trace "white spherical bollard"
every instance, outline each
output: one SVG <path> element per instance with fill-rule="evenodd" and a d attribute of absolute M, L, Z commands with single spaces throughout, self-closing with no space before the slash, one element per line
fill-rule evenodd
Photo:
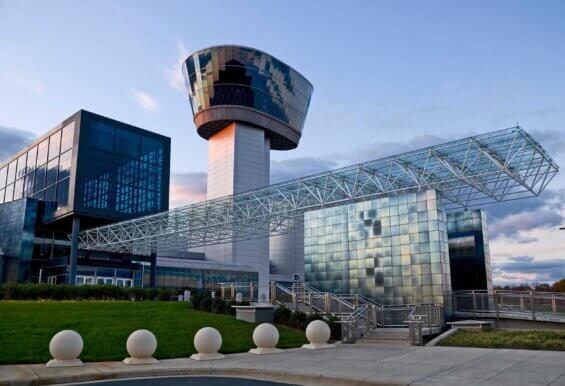
<path fill-rule="evenodd" d="M 126 348 L 131 357 L 124 359 L 124 363 L 129 365 L 148 364 L 160 363 L 153 356 L 157 348 L 157 340 L 155 336 L 151 331 L 143 329 L 135 331 L 129 335 L 126 344 Z"/>
<path fill-rule="evenodd" d="M 83 349 L 83 341 L 81 335 L 72 330 L 63 330 L 54 335 L 50 341 L 49 350 L 53 358 L 47 363 L 46 367 L 70 367 L 83 366 L 82 360 L 78 359 Z"/>
<path fill-rule="evenodd" d="M 194 346 L 198 353 L 191 355 L 191 359 L 198 360 L 207 360 L 223 358 L 224 356 L 218 352 L 221 347 L 222 343 L 222 337 L 218 330 L 214 328 L 210 327 L 204 327 L 199 330 L 195 335 L 194 340 Z"/>
<path fill-rule="evenodd" d="M 257 348 L 249 350 L 251 353 L 258 354 L 269 354 L 281 352 L 283 350 L 275 348 L 279 340 L 279 333 L 276 327 L 269 323 L 262 323 L 255 328 L 252 336 L 253 340 Z"/>
<path fill-rule="evenodd" d="M 310 343 L 302 346 L 303 348 L 312 349 L 324 349 L 334 347 L 336 346 L 333 344 L 327 344 L 331 336 L 331 331 L 328 325 L 325 321 L 321 320 L 314 320 L 307 325 L 306 332 L 306 337 Z"/>

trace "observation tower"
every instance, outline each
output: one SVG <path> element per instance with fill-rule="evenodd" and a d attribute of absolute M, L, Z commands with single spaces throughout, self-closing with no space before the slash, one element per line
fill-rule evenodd
<path fill-rule="evenodd" d="M 195 125 L 200 136 L 209 141 L 208 160 L 207 195 L 208 200 L 244 192 L 269 185 L 270 165 L 270 150 L 289 150 L 298 147 L 313 90 L 313 86 L 306 78 L 285 63 L 262 51 L 247 47 L 227 45 L 202 49 L 190 55 L 183 64 L 183 73 L 190 99 Z M 259 272 L 260 295 L 268 297 L 268 289 L 263 287 L 268 283 L 269 267 L 269 238 L 262 238 L 206 247 L 206 259 L 220 263 L 247 264 Z"/>

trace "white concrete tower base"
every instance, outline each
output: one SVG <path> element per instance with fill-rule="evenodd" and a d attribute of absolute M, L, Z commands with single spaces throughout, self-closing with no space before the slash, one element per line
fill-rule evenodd
<path fill-rule="evenodd" d="M 207 200 L 235 194 L 269 185 L 270 163 L 270 143 L 265 130 L 237 122 L 234 122 L 209 138 L 207 193 Z M 269 238 L 262 238 L 206 247 L 206 259 L 218 263 L 254 266 L 258 273 L 259 289 L 259 301 L 269 301 Z"/>

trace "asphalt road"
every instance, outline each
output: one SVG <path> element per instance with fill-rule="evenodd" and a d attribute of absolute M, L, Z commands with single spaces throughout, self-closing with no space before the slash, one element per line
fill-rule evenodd
<path fill-rule="evenodd" d="M 254 380 L 238 378 L 218 377 L 164 377 L 162 378 L 132 379 L 103 381 L 69 384 L 64 385 L 67 386 L 84 386 L 88 385 L 113 386 L 292 386 L 292 385 L 275 382 Z"/>

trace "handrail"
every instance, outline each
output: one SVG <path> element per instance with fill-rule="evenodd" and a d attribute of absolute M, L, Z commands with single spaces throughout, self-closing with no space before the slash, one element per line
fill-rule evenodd
<path fill-rule="evenodd" d="M 357 331 L 369 330 L 379 327 L 395 327 L 406 326 L 408 322 L 416 317 L 427 320 L 426 326 L 437 327 L 443 323 L 443 304 L 414 304 L 386 305 L 376 299 L 372 299 L 356 294 L 336 294 L 319 290 L 309 284 L 302 282 L 284 283 L 271 281 L 271 303 L 289 306 L 293 309 L 298 310 L 300 305 L 306 306 L 309 310 L 337 317 L 338 322 L 347 324 L 349 328 L 353 328 Z M 236 290 L 243 289 L 244 298 L 248 294 L 253 297 L 252 291 L 257 284 L 253 282 L 240 282 L 236 283 L 220 283 L 222 296 L 234 297 Z"/>
<path fill-rule="evenodd" d="M 565 323 L 565 294 L 561 293 L 537 291 L 483 290 L 477 290 L 475 291 L 454 291 L 450 293 L 454 314 L 461 316 L 485 317 L 508 318 L 515 319 L 548 321 L 552 322 Z"/>

